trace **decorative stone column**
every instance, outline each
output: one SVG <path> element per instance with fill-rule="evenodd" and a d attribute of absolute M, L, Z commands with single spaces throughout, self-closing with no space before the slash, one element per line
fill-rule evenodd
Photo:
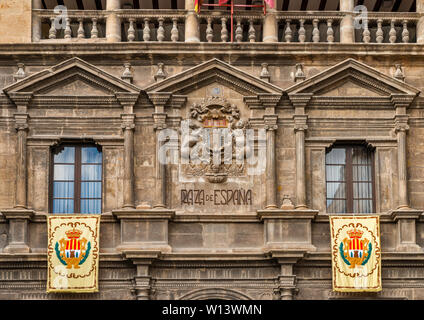
<path fill-rule="evenodd" d="M 111 11 L 107 13 L 106 26 L 106 36 L 107 42 L 121 42 L 121 20 L 113 10 L 117 10 L 121 9 L 121 0 L 106 0 L 106 10 Z"/>
<path fill-rule="evenodd" d="M 345 13 L 345 15 L 342 19 L 340 23 L 340 42 L 343 43 L 354 43 L 355 41 L 354 18 L 353 19 L 354 0 L 340 0 L 340 11 Z"/>
<path fill-rule="evenodd" d="M 278 128 L 277 123 L 277 116 L 268 116 L 264 118 L 266 133 L 266 190 L 266 209 L 277 209 L 276 188 L 276 174 L 275 151 L 275 133 Z"/>
<path fill-rule="evenodd" d="M 263 20 L 263 42 L 278 42 L 278 24 L 276 16 L 276 10 L 275 6 L 276 0 L 274 3 L 274 7 L 270 7 L 269 5 L 265 3 L 266 7 L 266 14 Z"/>
<path fill-rule="evenodd" d="M 409 209 L 409 203 L 407 183 L 407 177 L 406 142 L 406 133 L 409 129 L 408 120 L 408 116 L 397 116 L 395 122 L 395 132 L 397 136 L 398 148 L 398 169 L 399 191 L 399 200 L 398 209 Z"/>
<path fill-rule="evenodd" d="M 296 145 L 296 209 L 301 210 L 307 209 L 306 198 L 306 190 L 305 145 L 305 132 L 308 128 L 307 123 L 307 116 L 305 113 L 305 109 L 310 100 L 312 96 L 311 94 L 299 94 L 295 95 L 291 95 L 290 99 L 295 109 L 294 120 L 294 125 Z"/>
<path fill-rule="evenodd" d="M 123 129 L 124 133 L 124 183 L 123 187 L 124 197 L 124 201 L 123 208 L 135 208 L 134 185 L 134 139 L 135 121 L 134 106 L 140 93 L 116 93 L 116 97 L 121 104 L 124 111 L 121 116 L 122 120 L 121 128 Z"/>
<path fill-rule="evenodd" d="M 39 42 L 41 38 L 41 29 L 42 27 L 41 20 L 38 15 L 33 12 L 32 15 L 32 41 L 35 42 Z M 40 0 L 32 0 L 32 9 L 42 9 L 42 1 Z"/>
<path fill-rule="evenodd" d="M 5 217 L 9 222 L 8 243 L 3 252 L 10 253 L 27 253 L 31 251 L 28 245 L 28 223 L 35 212 L 27 209 L 27 144 L 28 122 L 29 116 L 27 112 L 27 107 L 32 97 L 31 93 L 9 93 L 9 97 L 17 106 L 17 112 L 14 116 L 15 120 L 15 125 L 17 132 L 17 138 L 16 179 L 16 185 L 15 208 L 1 211 Z"/>
<path fill-rule="evenodd" d="M 398 169 L 399 201 L 397 209 L 392 211 L 392 218 L 397 224 L 397 242 L 396 251 L 403 252 L 420 252 L 422 251 L 420 247 L 416 242 L 416 220 L 422 215 L 423 211 L 410 208 L 408 193 L 407 177 L 406 136 L 409 129 L 408 120 L 409 117 L 406 111 L 414 99 L 415 95 L 392 95 L 392 102 L 396 109 L 395 118 L 395 127 L 394 131 L 397 137 L 398 151 Z"/>
<path fill-rule="evenodd" d="M 162 145 L 159 141 L 160 131 L 166 129 L 166 119 L 165 106 L 172 94 L 166 93 L 160 93 L 154 92 L 152 93 L 148 93 L 150 99 L 155 107 L 155 112 L 153 115 L 154 124 L 154 128 L 156 135 L 156 178 L 155 199 L 156 203 L 153 208 L 166 208 L 166 163 L 160 159 L 160 149 Z"/>
<path fill-rule="evenodd" d="M 123 121 L 121 126 L 124 131 L 124 184 L 123 188 L 124 194 L 124 208 L 135 208 L 134 195 L 134 134 L 135 124 L 134 122 L 135 118 L 135 114 L 122 114 L 122 121 Z"/>
<path fill-rule="evenodd" d="M 276 105 L 281 100 L 281 95 L 277 94 L 259 94 L 258 97 L 261 106 L 265 108 L 264 123 L 267 134 L 266 135 L 267 142 L 266 153 L 266 209 L 278 209 L 277 203 L 276 176 L 276 169 L 275 146 L 276 134 L 278 117 L 275 112 Z"/>
<path fill-rule="evenodd" d="M 418 21 L 416 29 L 417 35 L 417 43 L 424 43 L 424 16 L 421 16 Z M 416 0 L 416 11 L 417 13 L 424 14 L 424 0 Z"/>
<path fill-rule="evenodd" d="M 200 29 L 197 14 L 194 10 L 195 8 L 195 2 L 192 0 L 185 0 L 185 8 L 187 12 L 185 20 L 185 42 L 196 43 L 196 42 L 200 42 Z"/>

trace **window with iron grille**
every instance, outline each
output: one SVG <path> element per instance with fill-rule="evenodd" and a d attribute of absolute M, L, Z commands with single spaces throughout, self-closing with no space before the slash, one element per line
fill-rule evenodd
<path fill-rule="evenodd" d="M 327 213 L 371 213 L 375 212 L 375 194 L 374 161 L 374 151 L 362 145 L 339 145 L 327 150 L 326 157 L 326 187 Z"/>

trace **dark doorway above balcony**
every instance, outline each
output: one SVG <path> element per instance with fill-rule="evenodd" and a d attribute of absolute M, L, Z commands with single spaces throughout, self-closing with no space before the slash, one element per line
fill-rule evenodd
<path fill-rule="evenodd" d="M 339 0 L 276 0 L 277 6 L 277 10 L 284 11 L 304 11 L 308 10 L 319 11 L 335 11 L 339 10 Z M 363 5 L 367 7 L 369 11 L 392 12 L 415 12 L 415 0 L 355 0 L 355 5 Z M 52 9 L 58 5 L 64 5 L 70 10 L 104 10 L 106 7 L 106 0 L 42 0 L 44 9 Z M 185 0 L 122 0 L 123 7 L 137 9 L 184 9 Z M 257 0 L 235 0 L 237 4 L 251 4 Z M 218 0 L 203 0 L 207 3 L 218 3 Z"/>

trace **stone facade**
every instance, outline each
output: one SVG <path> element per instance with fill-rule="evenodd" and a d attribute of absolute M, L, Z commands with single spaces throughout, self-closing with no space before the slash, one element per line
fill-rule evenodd
<path fill-rule="evenodd" d="M 32 42 L 23 36 L 19 44 L 13 44 L 15 37 L 0 38 L 0 98 L 0 299 L 369 299 L 424 299 L 423 268 L 421 261 L 424 257 L 424 161 L 424 116 L 422 46 L 419 42 L 420 28 L 417 24 L 417 43 L 353 43 L 349 20 L 344 20 L 337 36 L 341 43 L 277 43 L 276 11 L 270 10 L 264 20 L 263 43 L 203 43 L 190 2 L 186 0 L 185 42 L 121 42 L 118 24 L 120 16 L 116 1 L 108 1 L 105 39 L 40 39 L 42 27 L 32 26 Z M 103 148 L 103 181 L 100 247 L 100 292 L 93 294 L 46 294 L 46 216 L 49 212 L 50 148 L 66 140 L 93 141 Z M 331 276 L 329 215 L 326 211 L 325 150 L 338 141 L 363 142 L 375 149 L 375 210 L 381 221 L 383 291 L 377 294 L 340 294 L 332 291 Z M 179 130 L 182 121 L 193 117 L 193 109 L 210 111 L 217 106 L 235 113 L 234 126 L 248 123 L 251 128 L 266 130 L 262 142 L 266 147 L 266 162 L 260 175 L 248 175 L 245 168 L 192 168 L 178 164 L 161 164 L 158 160 L 158 137 L 165 128 Z M 219 193 L 219 200 L 188 203 L 181 200 L 191 190 L 203 190 L 206 195 Z M 251 191 L 247 201 L 221 202 L 226 190 Z M 181 151 L 181 141 L 179 135 L 168 140 L 173 151 Z M 0 31 L 6 22 L 0 19 Z M 352 12 L 348 5 L 343 11 Z"/>

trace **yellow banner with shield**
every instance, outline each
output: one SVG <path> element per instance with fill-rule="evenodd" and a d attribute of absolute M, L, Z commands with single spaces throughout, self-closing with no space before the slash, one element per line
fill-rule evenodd
<path fill-rule="evenodd" d="M 376 292 L 382 290 L 381 275 L 381 262 L 380 229 L 379 216 L 330 216 L 331 240 L 332 262 L 332 274 L 333 290 L 340 292 Z"/>
<path fill-rule="evenodd" d="M 73 215 L 49 215 L 47 220 L 48 222 L 48 265 L 47 292 L 98 292 L 99 250 L 99 239 L 100 215 Z"/>

